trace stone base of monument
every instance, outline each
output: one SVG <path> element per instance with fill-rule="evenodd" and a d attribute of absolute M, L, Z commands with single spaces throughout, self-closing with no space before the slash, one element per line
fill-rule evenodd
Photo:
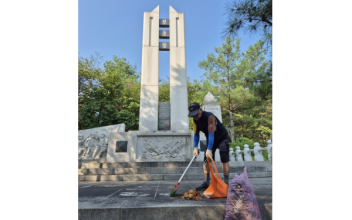
<path fill-rule="evenodd" d="M 102 163 L 106 162 L 106 159 L 105 158 L 91 159 L 84 159 L 82 158 L 77 160 L 81 163 L 83 162 L 84 163 L 91 163 L 89 162 L 98 163 Z"/>
<path fill-rule="evenodd" d="M 188 161 L 192 158 L 193 147 L 192 138 L 192 131 L 151 131 L 147 132 L 133 131 L 127 132 L 115 132 L 110 134 L 106 159 L 107 163 L 122 162 L 166 162 L 173 161 L 177 162 Z"/>
<path fill-rule="evenodd" d="M 188 165 L 189 161 L 187 162 L 130 162 L 108 163 L 96 163 L 92 162 L 86 163 L 81 163 L 78 172 L 79 181 L 91 181 L 95 182 L 104 181 L 146 181 L 169 180 L 178 180 Z M 234 178 L 236 174 L 238 175 L 242 173 L 244 168 L 244 162 L 247 166 L 247 172 L 249 177 L 272 177 L 272 167 L 270 161 L 234 162 L 229 161 L 230 169 L 230 173 L 229 177 L 230 179 Z M 185 180 L 204 180 L 203 168 L 203 162 L 197 161 L 192 163 L 192 164 L 183 178 Z M 215 162 L 221 178 L 223 177 L 221 162 Z"/>

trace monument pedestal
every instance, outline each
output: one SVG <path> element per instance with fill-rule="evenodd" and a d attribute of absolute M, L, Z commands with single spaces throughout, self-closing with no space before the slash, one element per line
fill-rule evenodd
<path fill-rule="evenodd" d="M 192 157 L 193 147 L 192 131 L 151 131 L 147 132 L 133 131 L 123 133 L 110 133 L 107 156 L 106 162 L 110 163 L 115 162 L 168 162 L 172 161 L 183 162 L 189 161 Z"/>

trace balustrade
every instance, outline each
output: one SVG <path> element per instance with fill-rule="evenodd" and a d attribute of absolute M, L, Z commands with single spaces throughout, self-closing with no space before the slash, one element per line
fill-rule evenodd
<path fill-rule="evenodd" d="M 272 142 L 270 139 L 266 142 L 268 143 L 267 147 L 260 147 L 260 144 L 257 142 L 254 143 L 254 147 L 253 149 L 249 149 L 249 147 L 246 143 L 244 146 L 244 150 L 240 150 L 240 146 L 236 146 L 236 148 L 235 153 L 231 147 L 230 149 L 230 153 L 231 161 L 248 161 L 252 161 L 252 158 L 251 153 L 254 152 L 254 161 L 264 161 L 263 151 L 268 151 L 268 157 L 269 161 L 272 161 Z"/>

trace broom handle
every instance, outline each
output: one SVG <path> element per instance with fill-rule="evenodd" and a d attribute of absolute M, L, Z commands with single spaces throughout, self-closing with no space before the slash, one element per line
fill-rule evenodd
<path fill-rule="evenodd" d="M 178 182 L 180 182 L 187 171 L 193 161 L 196 156 L 197 155 L 194 155 L 191 161 L 185 170 Z"/>

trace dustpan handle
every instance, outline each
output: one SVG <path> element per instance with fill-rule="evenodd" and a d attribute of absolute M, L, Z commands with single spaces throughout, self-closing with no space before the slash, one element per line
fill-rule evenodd
<path fill-rule="evenodd" d="M 217 177 L 219 177 L 220 178 L 217 168 L 215 164 L 215 163 L 211 157 L 210 156 L 211 161 L 213 164 L 213 166 L 215 169 Z M 211 173 L 212 171 L 213 173 L 212 168 L 209 168 L 211 169 Z M 211 167 L 211 163 L 209 163 L 210 165 Z"/>

